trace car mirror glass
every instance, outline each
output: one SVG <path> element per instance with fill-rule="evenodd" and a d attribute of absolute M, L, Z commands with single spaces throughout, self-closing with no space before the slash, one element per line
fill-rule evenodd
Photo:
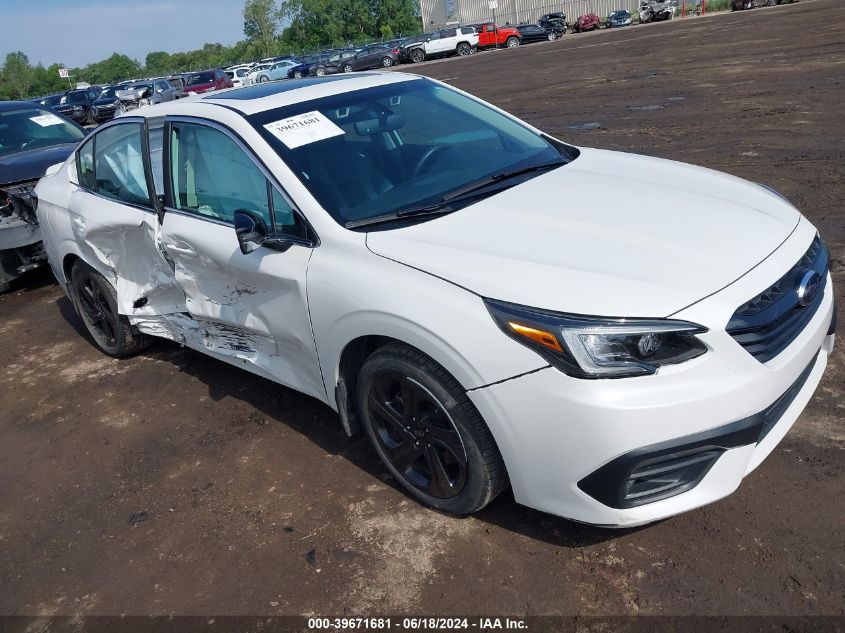
<path fill-rule="evenodd" d="M 235 211 L 234 216 L 235 231 L 241 252 L 245 255 L 253 252 L 263 245 L 267 239 L 267 231 L 260 219 L 256 218 L 250 212 L 240 209 Z"/>

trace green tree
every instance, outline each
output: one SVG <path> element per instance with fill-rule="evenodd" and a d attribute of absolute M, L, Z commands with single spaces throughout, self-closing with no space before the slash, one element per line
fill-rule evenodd
<path fill-rule="evenodd" d="M 276 37 L 281 16 L 279 9 L 276 7 L 275 0 L 246 0 L 243 11 L 244 23 L 244 33 L 249 40 L 257 44 L 262 56 L 272 56 L 276 47 Z"/>
<path fill-rule="evenodd" d="M 79 76 L 83 79 L 93 84 L 105 84 L 118 82 L 123 80 L 136 78 L 141 75 L 141 66 L 137 61 L 119 53 L 115 53 L 106 59 L 86 66 L 81 72 Z"/>
<path fill-rule="evenodd" d="M 171 55 L 164 51 L 155 51 L 147 54 L 145 60 L 145 73 L 151 76 L 165 75 L 171 72 L 172 64 Z"/>
<path fill-rule="evenodd" d="M 23 99 L 29 96 L 33 82 L 33 69 L 29 62 L 28 58 L 22 51 L 12 52 L 7 54 L 2 70 L 2 79 L 6 93 L 12 98 L 19 99 Z"/>

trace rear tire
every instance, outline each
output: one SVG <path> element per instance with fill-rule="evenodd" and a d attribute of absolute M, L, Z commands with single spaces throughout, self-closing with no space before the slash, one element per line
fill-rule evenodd
<path fill-rule="evenodd" d="M 351 65 L 347 64 L 343 66 L 343 72 L 345 73 L 349 73 L 353 72 L 353 69 Z"/>
<path fill-rule="evenodd" d="M 316 69 L 315 74 L 316 76 L 320 77 L 325 76 L 325 69 L 321 67 L 320 67 Z"/>
<path fill-rule="evenodd" d="M 469 56 L 472 52 L 472 47 L 467 43 L 463 42 L 457 46 L 456 51 L 459 56 Z"/>
<path fill-rule="evenodd" d="M 365 361 L 359 373 L 357 395 L 360 416 L 371 443 L 389 471 L 409 494 L 421 502 L 442 511 L 457 514 L 470 514 L 483 508 L 507 486 L 507 476 L 501 456 L 489 429 L 459 383 L 441 366 L 418 350 L 399 344 L 391 344 L 378 350 Z"/>
<path fill-rule="evenodd" d="M 549 34 L 548 32 L 547 39 L 550 41 L 555 41 L 557 38 L 558 37 L 556 33 L 554 32 L 550 32 Z"/>
<path fill-rule="evenodd" d="M 153 341 L 152 337 L 143 334 L 130 324 L 127 317 L 118 314 L 116 290 L 101 274 L 80 260 L 74 264 L 71 273 L 71 293 L 74 305 L 92 339 L 105 354 L 117 358 L 129 357 L 150 346 Z"/>
<path fill-rule="evenodd" d="M 382 66 L 386 68 L 390 68 L 393 64 L 393 59 L 390 57 L 384 57 L 382 60 Z"/>

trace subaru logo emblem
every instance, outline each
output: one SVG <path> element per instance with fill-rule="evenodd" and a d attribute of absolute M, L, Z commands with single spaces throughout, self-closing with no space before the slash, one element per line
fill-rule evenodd
<path fill-rule="evenodd" d="M 806 306 L 812 303 L 816 296 L 821 283 L 821 277 L 815 270 L 807 269 L 800 274 L 800 280 L 797 288 L 798 302 L 799 306 Z"/>

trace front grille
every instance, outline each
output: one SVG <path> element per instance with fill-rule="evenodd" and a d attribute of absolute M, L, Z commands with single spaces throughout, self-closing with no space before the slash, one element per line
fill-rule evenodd
<path fill-rule="evenodd" d="M 738 308 L 727 325 L 727 331 L 742 347 L 761 362 L 766 362 L 774 358 L 786 348 L 806 326 L 816 312 L 822 301 L 827 278 L 829 254 L 818 235 L 807 251 L 797 263 L 774 284 Z M 806 273 L 811 270 L 817 272 L 821 279 L 814 299 L 806 305 L 801 305 L 798 293 L 799 284 Z"/>

